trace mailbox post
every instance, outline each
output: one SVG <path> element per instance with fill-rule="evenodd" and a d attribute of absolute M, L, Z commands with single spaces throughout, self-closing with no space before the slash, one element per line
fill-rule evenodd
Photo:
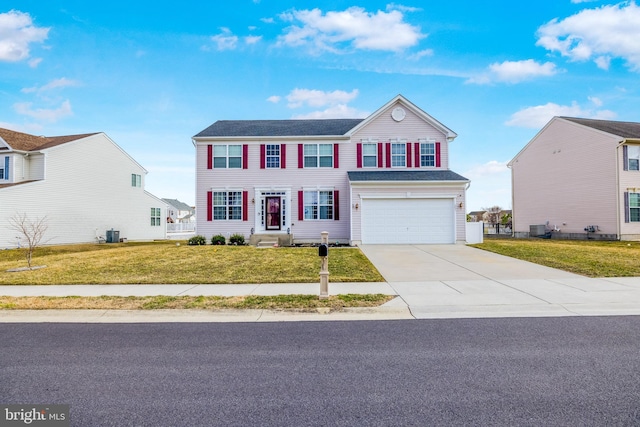
<path fill-rule="evenodd" d="M 329 233 L 326 231 L 321 232 L 321 233 L 321 243 L 319 247 L 319 255 L 321 258 L 320 281 L 320 292 L 319 299 L 329 299 L 328 286 L 329 277 L 328 264 L 328 237 Z"/>

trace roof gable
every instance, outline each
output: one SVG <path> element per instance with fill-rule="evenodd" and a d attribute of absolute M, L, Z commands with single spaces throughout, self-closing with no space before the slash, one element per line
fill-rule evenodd
<path fill-rule="evenodd" d="M 8 146 L 14 150 L 25 151 L 35 151 L 49 148 L 69 142 L 91 136 L 97 133 L 74 135 L 51 137 L 37 136 L 14 131 L 8 129 L 0 128 L 0 137 Z"/>
<path fill-rule="evenodd" d="M 640 139 L 640 123 L 634 122 L 628 122 L 604 120 L 589 119 L 568 117 L 558 117 L 565 120 L 566 120 L 585 126 L 624 138 Z"/>
<path fill-rule="evenodd" d="M 301 136 L 343 136 L 360 123 L 364 119 L 314 119 L 310 120 L 223 120 L 217 121 L 207 128 L 194 136 L 194 138 L 209 137 L 271 137 L 286 136 L 290 137 Z"/>

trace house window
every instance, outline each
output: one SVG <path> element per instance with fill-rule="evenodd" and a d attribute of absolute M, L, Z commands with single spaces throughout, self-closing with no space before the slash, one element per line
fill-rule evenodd
<path fill-rule="evenodd" d="M 242 191 L 218 191 L 213 193 L 213 220 L 242 220 Z"/>
<path fill-rule="evenodd" d="M 266 144 L 266 168 L 280 168 L 280 155 L 281 145 L 274 145 Z"/>
<path fill-rule="evenodd" d="M 627 158 L 628 166 L 628 170 L 632 171 L 636 171 L 640 170 L 640 146 L 634 145 L 628 145 L 627 148 L 627 152 L 628 160 Z"/>
<path fill-rule="evenodd" d="M 151 226 L 160 226 L 161 224 L 161 208 L 151 208 Z"/>
<path fill-rule="evenodd" d="M 640 222 L 640 193 L 628 193 L 629 201 L 629 222 Z"/>
<path fill-rule="evenodd" d="M 0 162 L 0 179 L 7 180 L 8 180 L 8 165 L 9 157 L 7 156 L 1 161 Z"/>
<path fill-rule="evenodd" d="M 333 191 L 304 191 L 304 220 L 332 220 L 334 217 Z"/>
<path fill-rule="evenodd" d="M 242 145 L 215 145 L 213 148 L 213 168 L 242 168 Z"/>
<path fill-rule="evenodd" d="M 377 156 L 377 144 L 373 143 L 362 143 L 362 167 L 377 167 L 378 163 Z"/>
<path fill-rule="evenodd" d="M 327 167 L 333 167 L 333 144 L 304 144 L 304 168 Z"/>
<path fill-rule="evenodd" d="M 141 187 L 141 175 L 137 174 L 132 174 L 131 177 L 131 186 L 134 187 Z"/>
<path fill-rule="evenodd" d="M 406 143 L 391 143 L 391 163 L 392 167 L 406 167 Z"/>
<path fill-rule="evenodd" d="M 420 143 L 420 167 L 431 167 L 435 166 L 435 156 L 436 152 L 435 147 L 435 143 Z"/>

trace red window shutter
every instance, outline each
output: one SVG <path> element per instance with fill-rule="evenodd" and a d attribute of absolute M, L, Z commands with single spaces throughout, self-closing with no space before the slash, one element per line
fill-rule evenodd
<path fill-rule="evenodd" d="M 334 168 L 339 168 L 339 144 L 334 144 L 333 149 L 333 162 Z"/>
<path fill-rule="evenodd" d="M 248 146 L 249 145 L 245 144 L 243 146 L 243 157 L 242 161 L 243 165 L 243 169 L 248 169 Z"/>
<path fill-rule="evenodd" d="M 213 214 L 212 210 L 213 206 L 213 201 L 212 192 L 210 191 L 208 192 L 207 193 L 207 221 L 212 221 L 213 219 Z"/>
<path fill-rule="evenodd" d="M 630 221 L 629 202 L 629 194 L 628 192 L 624 192 L 624 210 L 625 208 L 624 217 L 624 221 L 625 223 L 629 223 Z"/>
<path fill-rule="evenodd" d="M 420 147 L 420 143 L 418 142 L 416 143 L 415 144 L 415 161 L 414 166 L 417 168 L 421 167 Z"/>
<path fill-rule="evenodd" d="M 379 143 L 377 148 L 378 150 L 377 156 L 378 158 L 378 168 L 382 168 L 383 166 L 383 144 L 381 143 Z"/>
<path fill-rule="evenodd" d="M 386 167 L 389 168 L 391 167 L 391 145 L 390 143 L 386 143 Z"/>
<path fill-rule="evenodd" d="M 302 191 L 298 191 L 298 219 L 299 221 L 303 221 L 304 217 L 304 192 Z"/>
<path fill-rule="evenodd" d="M 362 145 L 363 144 L 359 143 L 357 145 L 357 168 L 362 168 Z"/>
<path fill-rule="evenodd" d="M 406 165 L 408 168 L 412 167 L 412 144 L 408 142 L 407 144 L 406 142 Z"/>
<path fill-rule="evenodd" d="M 286 144 L 281 144 L 280 147 L 280 165 L 281 169 L 286 169 Z"/>
<path fill-rule="evenodd" d="M 248 191 L 243 191 L 242 194 L 242 220 L 244 221 L 248 221 Z"/>
<path fill-rule="evenodd" d="M 303 168 L 304 166 L 304 148 L 303 144 L 298 144 L 298 168 Z"/>
<path fill-rule="evenodd" d="M 334 220 L 339 220 L 339 192 L 338 190 L 334 190 L 333 194 L 334 212 Z"/>
<path fill-rule="evenodd" d="M 261 144 L 260 147 L 260 169 L 265 169 L 266 165 L 266 148 L 265 144 Z"/>
<path fill-rule="evenodd" d="M 441 143 L 436 141 L 435 148 L 436 154 L 435 152 L 436 158 L 436 167 L 441 167 L 441 148 L 440 150 Z"/>
<path fill-rule="evenodd" d="M 626 171 L 628 170 L 628 147 L 627 145 L 623 145 L 623 170 Z"/>
<path fill-rule="evenodd" d="M 212 169 L 213 157 L 213 149 L 212 145 L 208 145 L 207 148 L 207 169 Z"/>

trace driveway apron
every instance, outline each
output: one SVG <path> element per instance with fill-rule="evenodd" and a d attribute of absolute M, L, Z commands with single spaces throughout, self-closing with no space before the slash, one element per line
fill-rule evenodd
<path fill-rule="evenodd" d="M 595 279 L 488 252 L 460 244 L 450 245 L 362 245 L 361 249 L 390 285 L 408 306 L 415 318 L 547 316 L 630 314 L 640 314 L 640 278 L 618 278 Z"/>

